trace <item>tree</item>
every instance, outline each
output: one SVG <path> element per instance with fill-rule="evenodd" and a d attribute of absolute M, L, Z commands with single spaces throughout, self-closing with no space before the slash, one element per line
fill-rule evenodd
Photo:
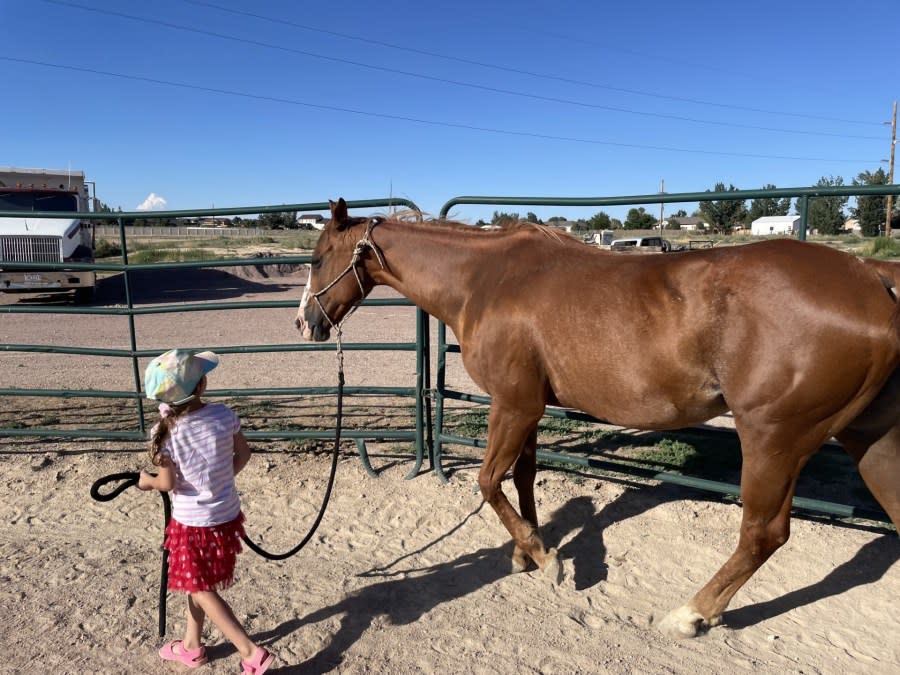
<path fill-rule="evenodd" d="M 297 228 L 296 217 L 296 212 L 282 212 L 278 213 L 264 213 L 259 216 L 257 222 L 258 227 L 272 229 L 293 229 Z"/>
<path fill-rule="evenodd" d="M 810 198 L 808 202 L 807 217 L 808 226 L 821 234 L 830 235 L 838 234 L 843 228 L 845 220 L 843 209 L 849 198 L 845 196 L 823 196 Z M 821 177 L 814 187 L 838 187 L 844 184 L 842 177 Z M 799 199 L 797 207 L 799 212 Z"/>
<path fill-rule="evenodd" d="M 572 222 L 571 225 L 571 232 L 585 232 L 593 229 L 588 222 L 583 219 L 579 219 Z"/>
<path fill-rule="evenodd" d="M 726 233 L 730 233 L 733 227 L 747 218 L 747 212 L 744 200 L 732 199 L 723 199 L 716 201 L 705 201 L 700 204 L 699 210 L 703 218 L 716 230 Z M 724 183 L 716 183 L 713 192 L 733 192 L 739 190 L 731 184 L 726 190 Z"/>
<path fill-rule="evenodd" d="M 651 214 L 647 213 L 644 207 L 629 209 L 624 225 L 625 229 L 653 229 L 658 221 Z"/>
<path fill-rule="evenodd" d="M 520 221 L 519 213 L 509 213 L 494 211 L 493 216 L 491 221 L 491 225 L 502 227 L 509 224 Z"/>
<path fill-rule="evenodd" d="M 542 224 L 542 222 L 536 214 L 532 212 L 527 212 L 525 217 L 525 221 L 528 222 L 538 224 Z"/>
<path fill-rule="evenodd" d="M 886 195 L 867 195 L 865 196 L 858 196 L 856 200 L 857 206 L 851 210 L 854 216 L 858 219 L 863 236 L 878 236 L 882 234 L 886 212 Z M 853 185 L 882 185 L 887 184 L 887 176 L 883 169 L 879 167 L 874 173 L 867 171 L 861 173 L 853 180 Z"/>
<path fill-rule="evenodd" d="M 608 214 L 602 211 L 600 211 L 592 216 L 587 222 L 590 228 L 595 230 L 610 229 L 611 220 Z"/>
<path fill-rule="evenodd" d="M 747 217 L 747 221 L 751 222 L 761 217 L 772 216 L 781 216 L 788 215 L 791 205 L 791 198 L 787 197 L 780 199 L 772 197 L 763 197 L 752 200 Z M 768 190 L 775 189 L 776 185 L 768 184 L 761 189 Z"/>
<path fill-rule="evenodd" d="M 671 217 L 678 218 L 682 218 L 687 217 L 687 213 L 684 209 L 680 209 L 675 212 L 676 213 L 671 214 L 670 218 Z"/>

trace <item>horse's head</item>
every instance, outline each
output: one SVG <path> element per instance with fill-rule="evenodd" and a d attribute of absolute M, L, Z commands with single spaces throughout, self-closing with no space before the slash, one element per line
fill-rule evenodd
<path fill-rule="evenodd" d="M 332 328 L 336 328 L 347 315 L 371 290 L 375 284 L 367 269 L 370 260 L 383 267 L 382 255 L 370 238 L 372 228 L 377 223 L 377 219 L 348 217 L 346 201 L 341 197 L 338 202 L 330 201 L 331 218 L 322 231 L 313 253 L 308 280 L 301 301 L 295 323 L 305 338 L 317 341 L 328 340 Z"/>

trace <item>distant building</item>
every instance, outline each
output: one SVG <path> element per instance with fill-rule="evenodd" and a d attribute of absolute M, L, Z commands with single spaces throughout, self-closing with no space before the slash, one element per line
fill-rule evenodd
<path fill-rule="evenodd" d="M 846 232 L 858 234 L 861 234 L 862 230 L 858 218 L 849 218 L 844 222 L 843 229 Z"/>
<path fill-rule="evenodd" d="M 304 227 L 311 227 L 317 230 L 322 230 L 327 222 L 325 218 L 319 214 L 302 214 L 297 217 L 296 221 L 299 226 Z"/>
<path fill-rule="evenodd" d="M 751 223 L 751 235 L 774 235 L 795 234 L 799 231 L 800 215 L 786 215 L 784 216 L 769 216 L 758 218 Z"/>
<path fill-rule="evenodd" d="M 690 231 L 695 231 L 699 229 L 709 229 L 709 224 L 699 217 L 671 217 L 662 221 L 663 228 L 673 228 L 676 223 L 681 230 Z"/>

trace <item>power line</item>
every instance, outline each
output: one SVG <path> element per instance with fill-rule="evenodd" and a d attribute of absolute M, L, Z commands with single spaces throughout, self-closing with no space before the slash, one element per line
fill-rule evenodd
<path fill-rule="evenodd" d="M 314 103 L 281 97 L 253 94 L 227 89 L 107 71 L 92 68 L 0 55 L 0 60 L 11 62 L 71 71 L 199 91 L 243 98 L 357 115 L 448 128 L 546 140 L 561 141 L 583 144 L 683 153 L 763 159 L 772 159 L 800 161 L 855 163 L 874 163 L 869 159 L 844 159 L 732 152 L 716 150 L 705 150 L 620 142 L 504 129 L 435 120 Z"/>
<path fill-rule="evenodd" d="M 100 9 L 62 0 L 42 0 L 48 3 L 84 10 L 211 37 L 290 53 L 351 66 L 467 88 L 553 103 L 611 112 L 706 125 L 780 133 L 867 140 L 882 140 L 881 136 L 871 136 L 814 131 L 806 129 L 790 129 L 695 118 L 664 113 L 645 111 L 529 93 L 446 78 L 376 65 L 261 41 L 182 25 L 166 21 L 133 15 L 112 10 Z"/>
<path fill-rule="evenodd" d="M 182 0 L 186 3 L 210 8 L 240 16 L 245 16 L 285 26 L 331 35 L 345 39 L 401 51 L 504 72 L 610 91 L 660 99 L 733 110 L 806 119 L 864 125 L 879 126 L 881 122 L 858 120 L 751 107 L 679 96 L 661 94 L 647 91 L 602 84 L 594 82 L 484 62 L 453 55 L 400 45 L 367 37 L 350 34 L 239 9 L 230 8 L 202 0 Z M 597 46 L 593 41 L 581 40 L 587 44 Z M 679 61 L 688 65 L 698 66 L 691 62 Z M 576 39 L 569 36 L 562 36 L 551 34 L 568 39 Z M 636 54 L 628 50 L 621 50 L 627 53 Z"/>

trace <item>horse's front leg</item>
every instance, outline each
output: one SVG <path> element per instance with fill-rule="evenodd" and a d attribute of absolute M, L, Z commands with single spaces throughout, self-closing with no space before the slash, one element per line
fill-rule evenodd
<path fill-rule="evenodd" d="M 537 530 L 533 493 L 534 469 L 528 467 L 535 464 L 536 427 L 543 410 L 531 412 L 501 405 L 495 400 L 490 409 L 487 450 L 479 475 L 479 484 L 483 497 L 492 507 L 514 540 L 513 569 L 524 569 L 527 558 L 531 558 L 545 574 L 558 584 L 561 580 L 562 572 L 555 549 L 546 550 Z M 525 461 L 523 468 L 516 471 L 516 486 L 527 483 L 526 497 L 522 500 L 525 519 L 516 511 L 502 490 L 502 479 L 520 456 Z M 529 443 L 533 444 L 529 452 L 524 452 Z"/>

